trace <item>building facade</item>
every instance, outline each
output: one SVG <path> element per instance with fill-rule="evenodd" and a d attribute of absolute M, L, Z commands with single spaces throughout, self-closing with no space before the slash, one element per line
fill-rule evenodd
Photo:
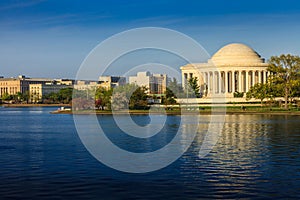
<path fill-rule="evenodd" d="M 108 90 L 109 89 L 114 88 L 121 85 L 125 85 L 126 83 L 126 79 L 125 77 L 113 76 L 100 76 L 98 80 L 99 81 L 83 80 L 78 80 L 74 86 L 74 89 L 79 90 L 94 90 L 98 87 L 102 87 Z"/>
<path fill-rule="evenodd" d="M 269 74 L 267 70 L 268 65 L 260 55 L 247 45 L 237 43 L 233 43 L 223 47 L 219 50 L 205 63 L 192 63 L 181 67 L 182 79 L 182 85 L 185 89 L 188 79 L 194 77 L 198 77 L 198 84 L 202 86 L 207 97 L 214 95 L 215 96 L 219 94 L 225 95 L 225 97 L 233 97 L 234 92 L 244 93 L 248 92 L 251 86 L 257 83 L 266 83 Z"/>
<path fill-rule="evenodd" d="M 164 94 L 166 90 L 167 84 L 167 75 L 165 74 L 152 74 L 149 72 L 139 72 L 138 71 L 137 76 L 130 76 L 129 79 L 129 83 L 131 84 L 135 84 L 142 87 L 144 86 L 148 89 L 148 93 L 151 94 Z"/>
<path fill-rule="evenodd" d="M 52 93 L 56 93 L 60 91 L 60 90 L 64 88 L 68 88 L 72 87 L 72 85 L 51 83 L 39 83 L 37 84 L 30 84 L 29 87 L 29 101 L 32 103 L 37 103 L 42 101 L 45 95 Z"/>
<path fill-rule="evenodd" d="M 53 80 L 51 79 L 47 79 L 33 78 L 29 78 L 22 75 L 21 75 L 16 78 L 0 78 L 0 97 L 1 97 L 6 94 L 9 95 L 14 95 L 20 92 L 20 93 L 24 94 L 29 91 L 29 85 L 32 84 L 36 84 L 48 82 Z"/>
<path fill-rule="evenodd" d="M 60 79 L 38 78 L 29 78 L 22 75 L 19 76 L 15 78 L 0 78 L 0 98 L 4 96 L 5 95 L 15 95 L 19 93 L 28 95 L 28 97 L 29 101 L 34 103 L 42 101 L 44 95 L 48 94 L 52 92 L 58 92 L 60 89 L 68 87 L 73 87 L 74 81 L 75 80 L 69 79 Z"/>
<path fill-rule="evenodd" d="M 98 81 L 94 81 L 82 80 L 78 80 L 74 86 L 74 89 L 83 91 L 86 90 L 95 90 L 98 86 Z"/>
<path fill-rule="evenodd" d="M 114 88 L 118 86 L 125 85 L 126 83 L 126 79 L 125 77 L 115 76 L 100 76 L 98 82 L 99 80 L 99 86 L 104 88 L 109 89 Z"/>

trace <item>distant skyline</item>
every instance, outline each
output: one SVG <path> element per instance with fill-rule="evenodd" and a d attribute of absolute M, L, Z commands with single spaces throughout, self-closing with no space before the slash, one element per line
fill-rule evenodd
<path fill-rule="evenodd" d="M 32 77 L 74 78 L 79 66 L 90 51 L 103 40 L 119 32 L 134 28 L 151 26 L 169 28 L 179 31 L 193 38 L 198 42 L 212 55 L 221 47 L 231 42 L 245 43 L 251 47 L 267 60 L 270 56 L 285 53 L 290 53 L 300 55 L 300 2 L 296 0 L 277 1 L 262 1 L 254 0 L 248 1 L 226 0 L 178 1 L 165 0 L 155 1 L 140 1 L 136 0 L 128 1 L 115 0 L 95 1 L 47 0 L 24 1 L 8 0 L 0 2 L 0 76 L 10 77 L 22 74 Z M 181 63 L 174 59 L 173 65 L 178 67 Z M 119 75 L 117 70 L 109 72 L 113 75 Z M 130 67 L 130 63 L 121 63 L 125 67 Z"/>

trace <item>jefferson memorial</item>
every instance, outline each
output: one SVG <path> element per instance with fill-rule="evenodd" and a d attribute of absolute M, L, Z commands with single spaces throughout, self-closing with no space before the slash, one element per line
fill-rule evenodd
<path fill-rule="evenodd" d="M 182 86 L 185 87 L 189 78 L 198 77 L 198 84 L 201 85 L 203 90 L 207 97 L 222 95 L 226 97 L 233 97 L 234 92 L 244 93 L 245 98 L 245 93 L 249 91 L 250 87 L 257 83 L 265 83 L 267 79 L 268 75 L 267 69 L 268 65 L 262 57 L 255 51 L 247 45 L 238 43 L 233 43 L 225 46 L 220 49 L 205 63 L 192 63 L 181 67 L 182 79 Z"/>

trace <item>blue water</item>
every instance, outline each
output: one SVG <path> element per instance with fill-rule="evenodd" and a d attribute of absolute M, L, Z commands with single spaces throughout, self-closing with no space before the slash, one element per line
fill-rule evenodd
<path fill-rule="evenodd" d="M 244 115 L 227 115 L 223 131 L 220 136 L 217 144 L 209 155 L 203 159 L 197 157 L 203 136 L 199 133 L 191 147 L 181 158 L 169 166 L 158 171 L 142 174 L 132 174 L 116 171 L 102 164 L 89 154 L 80 140 L 75 128 L 72 115 L 54 115 L 48 113 L 56 108 L 0 108 L 0 199 L 7 199 L 199 199 L 208 198 L 212 199 L 221 198 L 229 199 L 244 198 L 249 199 L 300 198 L 300 116 Z M 119 132 L 121 131 L 114 125 L 112 116 L 99 116 L 99 121 L 105 125 L 109 138 L 121 147 L 128 150 L 139 152 L 148 152 L 162 147 L 170 141 L 178 129 L 180 116 L 169 116 L 163 132 L 151 141 L 145 140 L 139 142 Z M 133 117 L 136 122 L 142 124 L 146 124 L 150 121 L 148 116 L 139 115 Z M 82 117 L 88 119 L 88 115 Z"/>

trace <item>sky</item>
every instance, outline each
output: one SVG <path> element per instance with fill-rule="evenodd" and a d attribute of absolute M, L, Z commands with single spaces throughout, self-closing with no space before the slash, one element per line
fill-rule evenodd
<path fill-rule="evenodd" d="M 205 48 L 211 56 L 220 48 L 229 43 L 237 42 L 249 45 L 263 57 L 267 59 L 271 56 L 286 53 L 300 55 L 300 0 L 288 0 L 282 1 L 274 0 L 270 1 L 254 0 L 198 0 L 192 1 L 175 0 L 146 1 L 136 0 L 103 0 L 95 1 L 61 0 L 29 0 L 25 1 L 15 0 L 0 1 L 0 76 L 11 77 L 21 74 L 31 77 L 75 78 L 78 69 L 86 57 L 99 43 L 115 34 L 134 28 L 147 27 L 161 27 L 175 30 L 185 34 L 194 39 Z M 182 63 L 174 59 L 173 65 L 178 68 Z M 124 61 L 121 65 L 129 68 L 132 63 Z M 109 73 L 119 75 L 117 67 Z"/>

